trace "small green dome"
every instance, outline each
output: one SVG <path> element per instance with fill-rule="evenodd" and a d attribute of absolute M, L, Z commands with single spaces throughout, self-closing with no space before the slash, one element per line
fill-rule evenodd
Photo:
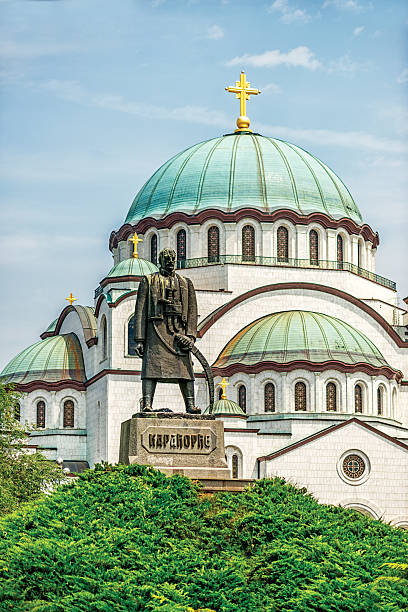
<path fill-rule="evenodd" d="M 223 368 L 233 364 L 253 365 L 265 361 L 280 363 L 289 363 L 296 360 L 304 360 L 309 362 L 318 363 L 334 360 L 345 364 L 366 363 L 379 367 L 388 365 L 382 354 L 372 342 L 362 333 L 350 325 L 337 318 L 320 313 L 296 310 L 267 315 L 251 323 L 235 335 L 222 351 L 213 366 Z"/>
<path fill-rule="evenodd" d="M 132 257 L 132 258 L 127 259 L 120 262 L 113 267 L 108 274 L 107 278 L 126 276 L 144 276 L 153 273 L 158 272 L 158 267 L 151 262 L 145 259 Z"/>
<path fill-rule="evenodd" d="M 319 212 L 335 219 L 347 217 L 359 224 L 363 221 L 361 215 L 347 188 L 334 172 L 318 159 L 295 145 L 276 139 L 254 134 L 243 133 L 227 135 L 199 143 L 174 156 L 158 169 L 142 188 L 135 198 L 124 223 L 136 223 L 146 217 L 161 219 L 174 212 L 182 212 L 192 215 L 209 208 L 229 212 L 252 207 L 267 213 L 280 209 L 291 209 L 302 215 Z"/>
<path fill-rule="evenodd" d="M 35 381 L 42 381 L 52 383 L 62 381 L 73 381 L 84 382 L 86 379 L 82 351 L 78 338 L 74 333 L 54 336 L 38 342 L 25 349 L 10 361 L 0 374 L 0 378 L 3 384 L 8 383 L 25 384 Z"/>
<path fill-rule="evenodd" d="M 214 402 L 213 410 L 211 414 L 218 415 L 224 414 L 222 415 L 246 416 L 244 412 L 239 405 L 235 402 L 231 400 L 225 399 L 221 399 Z M 209 414 L 209 406 L 204 410 L 203 414 Z"/>

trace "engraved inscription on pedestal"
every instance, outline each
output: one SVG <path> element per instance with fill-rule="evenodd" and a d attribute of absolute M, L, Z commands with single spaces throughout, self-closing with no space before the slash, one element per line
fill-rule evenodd
<path fill-rule="evenodd" d="M 225 457 L 224 440 L 224 429 L 222 421 L 217 421 L 211 416 L 206 417 L 202 416 L 168 414 L 164 413 L 150 414 L 141 413 L 134 418 L 122 423 L 120 453 L 120 462 L 127 464 L 139 463 L 152 466 L 163 471 L 168 474 L 179 473 L 195 478 L 231 478 Z"/>
<path fill-rule="evenodd" d="M 208 454 L 215 450 L 217 441 L 214 433 L 208 428 L 203 428 L 197 429 L 193 428 L 189 428 L 184 431 L 180 431 L 180 428 L 175 427 L 171 428 L 150 427 L 141 435 L 142 445 L 149 453 L 205 454 Z"/>

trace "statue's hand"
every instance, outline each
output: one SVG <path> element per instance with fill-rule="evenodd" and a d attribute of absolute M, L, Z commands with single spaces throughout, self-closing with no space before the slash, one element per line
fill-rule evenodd
<path fill-rule="evenodd" d="M 178 333 L 177 337 L 177 341 L 181 349 L 188 350 L 192 348 L 194 343 L 193 339 L 187 336 Z"/>
<path fill-rule="evenodd" d="M 136 344 L 135 351 L 137 356 L 141 358 L 143 358 L 144 352 L 144 344 L 143 342 L 139 342 Z"/>

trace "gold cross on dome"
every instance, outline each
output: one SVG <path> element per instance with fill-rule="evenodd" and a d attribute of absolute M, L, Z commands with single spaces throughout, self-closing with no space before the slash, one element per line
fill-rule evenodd
<path fill-rule="evenodd" d="M 143 242 L 143 239 L 139 238 L 136 232 L 135 232 L 133 236 L 127 240 L 133 243 L 133 258 L 137 258 L 139 257 L 138 252 L 138 243 Z"/>
<path fill-rule="evenodd" d="M 246 114 L 246 100 L 249 100 L 250 95 L 257 95 L 261 93 L 261 91 L 254 88 L 250 88 L 250 83 L 246 79 L 246 74 L 242 71 L 240 75 L 240 80 L 236 82 L 236 86 L 229 86 L 224 89 L 227 91 L 236 94 L 236 98 L 240 100 L 240 116 L 237 120 L 237 128 L 236 132 L 245 131 L 253 131 L 249 129 L 250 121 Z"/>
<path fill-rule="evenodd" d="M 72 294 L 72 291 L 69 296 L 66 298 L 65 298 L 68 302 L 69 300 L 69 302 L 72 307 L 73 302 L 78 300 L 76 299 L 78 298 L 74 298 Z"/>
<path fill-rule="evenodd" d="M 223 400 L 227 399 L 227 397 L 225 393 L 226 386 L 228 386 L 231 384 L 226 381 L 225 377 L 224 376 L 222 380 L 219 384 L 219 385 L 222 389 L 222 394 L 220 399 L 224 399 Z"/>

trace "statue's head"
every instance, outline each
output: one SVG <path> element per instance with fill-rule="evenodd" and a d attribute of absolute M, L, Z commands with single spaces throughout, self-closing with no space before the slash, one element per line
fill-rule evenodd
<path fill-rule="evenodd" d="M 165 248 L 160 252 L 158 257 L 160 272 L 166 275 L 172 275 L 174 272 L 176 264 L 176 253 L 173 249 Z"/>

